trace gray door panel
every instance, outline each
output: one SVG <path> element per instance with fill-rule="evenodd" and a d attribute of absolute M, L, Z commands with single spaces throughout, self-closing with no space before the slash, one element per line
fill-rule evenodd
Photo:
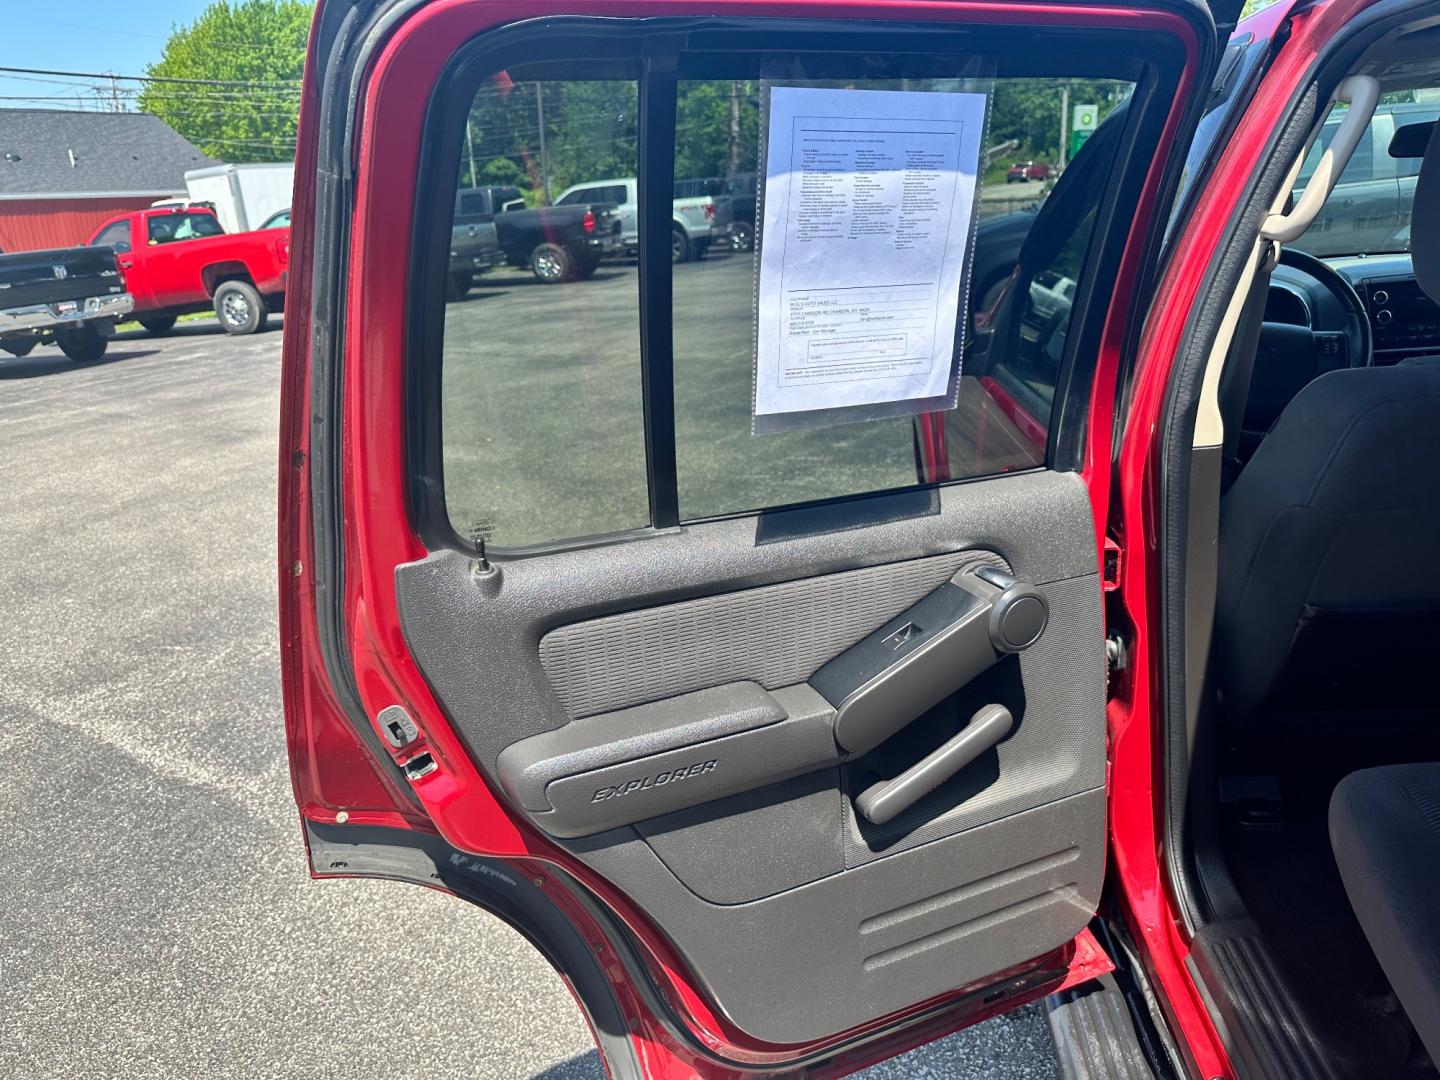
<path fill-rule="evenodd" d="M 453 723 L 498 791 L 504 771 L 511 804 L 546 828 L 546 794 L 558 794 L 556 755 L 571 755 L 589 770 L 563 794 L 582 813 L 592 785 L 605 822 L 636 822 L 560 842 L 629 894 L 670 937 L 732 1021 L 759 1038 L 788 1044 L 821 1038 L 1042 955 L 1075 936 L 1095 910 L 1103 870 L 1105 743 L 1102 607 L 1088 494 L 1077 476 L 1046 472 L 689 527 L 668 534 L 496 562 L 495 573 L 475 576 L 466 556 L 444 551 L 396 570 L 401 610 L 410 646 Z M 810 757 L 816 728 L 786 737 L 786 725 L 830 723 L 823 700 L 805 684 L 821 667 L 963 571 L 999 566 L 1038 586 L 1050 607 L 1050 625 L 1034 647 L 999 661 L 869 753 Z M 960 731 L 976 708 L 1004 704 L 1017 720 L 1010 735 L 886 825 L 876 827 L 855 813 L 854 798 L 868 786 L 906 770 Z M 604 803 L 627 773 L 603 758 L 587 759 L 587 738 L 604 729 L 635 759 L 626 817 Z M 736 792 L 735 773 L 793 745 L 804 746 L 794 777 Z"/>

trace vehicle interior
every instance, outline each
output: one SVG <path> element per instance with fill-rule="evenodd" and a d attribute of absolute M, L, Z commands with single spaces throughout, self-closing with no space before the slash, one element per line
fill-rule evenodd
<path fill-rule="evenodd" d="M 1330 110 L 1301 103 L 1290 139 L 1304 142 L 1260 182 L 1255 215 L 1261 238 L 1235 261 L 1239 278 L 1188 396 L 1181 383 L 1172 419 L 1190 407 L 1194 434 L 1167 470 L 1168 545 L 1184 554 L 1168 584 L 1172 872 L 1194 934 L 1192 960 L 1237 1065 L 1265 1076 L 1435 1077 L 1440 1043 L 1440 738 L 1431 664 L 1440 640 L 1440 482 L 1440 30 L 1413 23 L 1376 26 L 1362 53 L 1325 72 L 1320 83 L 1344 103 Z"/>

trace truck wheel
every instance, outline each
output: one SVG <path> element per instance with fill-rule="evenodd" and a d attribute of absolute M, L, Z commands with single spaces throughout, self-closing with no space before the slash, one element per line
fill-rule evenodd
<path fill-rule="evenodd" d="M 686 263 L 691 257 L 689 240 L 686 234 L 679 228 L 672 228 L 672 263 Z"/>
<path fill-rule="evenodd" d="M 163 336 L 173 329 L 178 319 L 173 316 L 138 320 L 143 328 L 153 336 Z"/>
<path fill-rule="evenodd" d="M 732 250 L 739 253 L 751 252 L 754 248 L 754 237 L 753 226 L 743 222 L 738 222 L 732 225 L 730 237 Z"/>
<path fill-rule="evenodd" d="M 473 285 L 475 274 L 468 272 L 449 274 L 447 281 L 447 299 L 454 300 L 463 299 L 469 292 Z"/>
<path fill-rule="evenodd" d="M 89 323 L 57 330 L 55 334 L 56 343 L 68 358 L 78 363 L 94 362 L 103 356 L 108 346 L 108 341 L 94 326 Z"/>
<path fill-rule="evenodd" d="M 555 284 L 570 280 L 574 275 L 574 259 L 568 249 L 561 245 L 550 243 L 542 243 L 536 247 L 532 253 L 530 263 L 531 269 L 536 279 L 545 284 Z"/>
<path fill-rule="evenodd" d="M 246 335 L 253 334 L 263 329 L 268 319 L 268 310 L 263 298 L 255 287 L 246 281 L 232 280 L 221 283 L 214 293 L 214 306 L 218 320 L 225 331 L 233 335 Z"/>

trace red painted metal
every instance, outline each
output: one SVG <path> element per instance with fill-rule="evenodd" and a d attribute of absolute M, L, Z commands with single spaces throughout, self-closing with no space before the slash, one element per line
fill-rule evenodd
<path fill-rule="evenodd" d="M 1164 749 L 1158 735 L 1163 718 L 1161 667 L 1153 634 L 1159 623 L 1159 533 L 1160 433 L 1168 387 L 1194 298 L 1203 291 L 1216 250 L 1230 237 L 1230 220 L 1275 128 L 1285 120 L 1293 94 L 1305 82 L 1320 50 L 1343 31 L 1345 23 L 1375 0 L 1322 0 L 1299 8 L 1290 20 L 1290 35 L 1246 111 L 1215 170 L 1196 200 L 1197 209 L 1173 244 L 1176 255 L 1160 281 L 1136 359 L 1131 400 L 1121 442 L 1116 538 L 1126 554 L 1117 596 L 1130 641 L 1129 664 L 1116 683 L 1109 706 L 1112 762 L 1110 831 L 1116 893 L 1155 991 L 1194 1073 L 1208 1077 L 1234 1076 L 1209 1014 L 1185 964 L 1189 948 L 1164 865 L 1164 839 L 1161 835 Z M 1091 412 L 1093 464 L 1087 476 L 1097 508 L 1108 505 L 1110 415 Z M 1287 15 L 1284 4 L 1245 27 L 1268 37 Z M 1116 372 L 1109 364 L 1096 378 L 1114 379 Z"/>
<path fill-rule="evenodd" d="M 1026 440 L 1030 442 L 1043 457 L 1048 444 L 1048 432 L 1045 426 L 1031 415 L 998 380 L 988 374 L 978 378 L 986 392 Z"/>
<path fill-rule="evenodd" d="M 148 207 L 160 196 L 150 197 L 93 199 L 71 198 L 24 199 L 0 199 L 0 249 L 8 253 L 69 247 L 82 245 L 95 233 L 100 225 L 118 215 Z"/>
<path fill-rule="evenodd" d="M 384 772 L 372 766 L 334 696 L 321 661 L 313 586 L 306 573 L 312 554 L 308 460 L 308 394 L 316 71 L 306 68 L 293 232 L 295 282 L 285 329 L 280 502 L 281 625 L 287 728 L 296 798 L 306 818 L 331 821 L 342 808 L 352 820 L 438 830 L 453 846 L 470 852 L 561 865 L 612 908 L 642 945 L 651 974 L 694 1039 L 733 1060 L 778 1067 L 939 1009 L 915 1028 L 883 1036 L 826 1071 L 830 1076 L 887 1056 L 1019 1003 L 1017 998 L 978 1008 L 962 991 L 808 1046 L 777 1047 L 756 1041 L 716 1012 L 665 938 L 625 894 L 509 813 L 478 773 L 409 654 L 396 610 L 392 568 L 426 554 L 408 519 L 403 432 L 405 277 L 365 272 L 365 267 L 403 265 L 409 258 L 410 220 L 392 210 L 415 201 L 415 166 L 428 96 L 440 69 L 460 42 L 495 26 L 550 13 L 626 16 L 715 12 L 826 18 L 890 18 L 920 21 L 1011 22 L 1160 29 L 1183 39 L 1193 55 L 1197 47 L 1190 25 L 1172 14 L 1095 4 L 1006 3 L 981 0 L 520 0 L 482 5 L 459 0 L 436 0 L 398 29 L 373 66 L 364 95 L 349 280 L 343 410 L 346 609 L 351 667 L 369 717 L 388 704 L 403 703 L 422 727 L 421 742 L 406 752 L 429 751 L 440 768 L 412 786 L 425 811 L 419 814 Z M 617 992 L 635 999 L 635 1038 L 654 1076 L 725 1076 L 713 1061 L 688 1058 L 629 986 L 629 975 L 612 965 Z M 1132 309 L 1136 252 L 1122 270 L 1106 339 L 1108 382 L 1097 378 L 1097 409 L 1111 407 L 1123 318 Z M 1056 975 L 1034 995 L 1098 970 L 1093 942 L 1079 940 L 1045 961 Z M 583 927 L 591 925 L 565 888 L 546 891 Z M 1146 198 L 1153 201 L 1158 172 L 1149 179 Z M 1086 467 L 1096 493 L 1097 461 Z M 1173 140 L 1178 109 L 1164 137 Z"/>

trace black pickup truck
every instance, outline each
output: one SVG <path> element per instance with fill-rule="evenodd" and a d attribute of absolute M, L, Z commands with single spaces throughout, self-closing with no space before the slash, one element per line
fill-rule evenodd
<path fill-rule="evenodd" d="M 523 194 L 517 187 L 496 187 L 466 189 L 470 193 L 485 192 L 501 251 L 509 265 L 529 268 L 539 282 L 553 284 L 591 277 L 604 256 L 619 251 L 622 243 L 621 222 L 612 215 L 614 204 L 585 204 L 525 209 Z"/>
<path fill-rule="evenodd" d="M 117 317 L 127 315 L 134 307 L 111 248 L 84 247 L 69 249 L 0 254 L 0 349 L 21 358 L 41 344 L 55 344 L 71 359 L 80 362 L 96 360 L 105 353 Z"/>

